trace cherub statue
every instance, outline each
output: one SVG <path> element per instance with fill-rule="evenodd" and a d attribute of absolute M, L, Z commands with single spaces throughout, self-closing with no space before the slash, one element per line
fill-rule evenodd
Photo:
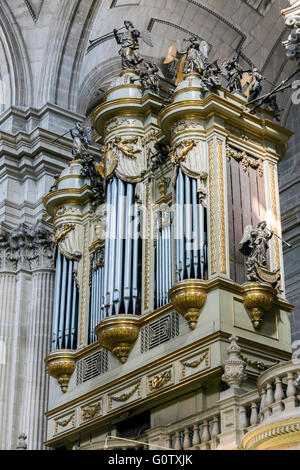
<path fill-rule="evenodd" d="M 253 69 L 250 75 L 250 79 L 248 91 L 248 102 L 255 100 L 260 97 L 262 89 L 262 86 L 261 81 L 265 79 L 265 77 L 264 77 L 259 73 L 257 68 L 253 68 Z"/>
<path fill-rule="evenodd" d="M 119 54 L 122 60 L 122 68 L 125 69 L 130 68 L 134 68 L 144 60 L 141 58 L 137 51 L 139 50 L 139 43 L 140 31 L 134 28 L 133 23 L 127 20 L 123 22 L 127 31 L 120 33 L 115 29 L 113 31 L 117 43 L 121 45 L 121 49 L 119 50 Z"/>
<path fill-rule="evenodd" d="M 76 129 L 71 129 L 70 131 L 73 141 L 72 154 L 74 158 L 81 157 L 88 155 L 88 145 L 93 143 L 92 134 L 92 128 L 83 126 L 79 121 L 76 125 Z"/>
<path fill-rule="evenodd" d="M 206 61 L 208 54 L 208 45 L 206 41 L 200 40 L 194 36 L 189 39 L 184 39 L 184 43 L 189 42 L 190 44 L 182 49 L 181 41 L 177 41 L 177 46 L 174 44 L 169 47 L 167 53 L 164 63 L 166 66 L 168 75 L 172 77 L 176 76 L 176 86 L 184 79 L 186 74 L 193 72 L 198 73 L 201 77 L 206 65 Z"/>
<path fill-rule="evenodd" d="M 144 62 L 145 71 L 144 69 L 140 73 L 140 81 L 142 85 L 145 89 L 149 89 L 157 93 L 159 88 L 159 77 L 158 75 L 159 69 L 156 64 L 149 61 Z"/>

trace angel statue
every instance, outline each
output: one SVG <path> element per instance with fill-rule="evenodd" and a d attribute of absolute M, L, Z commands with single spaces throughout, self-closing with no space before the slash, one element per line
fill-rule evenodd
<path fill-rule="evenodd" d="M 238 92 L 242 93 L 242 85 L 243 71 L 239 63 L 239 53 L 234 55 L 232 59 L 227 59 L 223 64 L 222 69 L 222 73 L 227 80 L 227 89 L 231 92 Z"/>
<path fill-rule="evenodd" d="M 267 251 L 269 246 L 268 243 L 275 233 L 268 229 L 265 221 L 261 221 L 258 225 L 256 229 L 253 229 L 251 225 L 246 226 L 244 232 L 243 237 L 240 243 L 243 247 L 244 252 L 249 254 L 246 264 L 247 266 L 247 279 L 250 281 L 269 282 L 273 287 L 276 287 L 280 278 L 279 270 L 272 272 L 267 267 Z"/>
<path fill-rule="evenodd" d="M 92 132 L 92 128 L 83 126 L 81 123 L 77 122 L 76 124 L 76 128 L 70 130 L 71 135 L 73 139 L 72 154 L 74 158 L 81 157 L 88 155 L 88 145 L 93 143 Z"/>
<path fill-rule="evenodd" d="M 193 72 L 198 73 L 201 77 L 206 66 L 206 60 L 208 56 L 208 45 L 206 41 L 200 40 L 195 36 L 194 36 L 189 39 L 184 39 L 184 42 L 190 42 L 183 50 L 180 41 L 177 41 L 177 46 L 173 45 L 169 47 L 166 57 L 163 63 L 167 66 L 167 73 L 172 76 L 176 75 L 176 86 L 185 78 L 186 74 Z"/>
<path fill-rule="evenodd" d="M 249 87 L 247 91 L 248 98 L 248 102 L 250 102 L 259 98 L 261 94 L 262 88 L 262 86 L 261 81 L 266 79 L 259 73 L 257 68 L 254 68 L 251 73 L 250 76 L 250 80 Z"/>
<path fill-rule="evenodd" d="M 221 81 L 219 76 L 221 72 L 221 70 L 218 64 L 218 60 L 217 60 L 210 64 L 207 64 L 204 71 L 202 80 L 208 89 L 214 91 L 220 88 L 221 86 Z"/>
<path fill-rule="evenodd" d="M 186 56 L 183 69 L 183 74 L 187 74 L 191 72 L 196 72 L 201 76 L 205 68 L 208 50 L 208 44 L 204 41 L 199 41 L 197 37 L 193 37 L 188 40 L 190 43 L 186 49 Z"/>
<path fill-rule="evenodd" d="M 113 33 L 117 43 L 121 45 L 121 49 L 119 50 L 119 54 L 122 60 L 122 68 L 125 69 L 131 68 L 135 69 L 144 59 L 138 54 L 139 46 L 139 39 L 141 38 L 148 45 L 153 46 L 148 32 L 140 32 L 139 30 L 135 29 L 133 23 L 127 20 L 124 23 L 124 27 L 118 30 L 114 28 Z M 125 31 L 120 33 L 119 31 L 125 27 Z"/>

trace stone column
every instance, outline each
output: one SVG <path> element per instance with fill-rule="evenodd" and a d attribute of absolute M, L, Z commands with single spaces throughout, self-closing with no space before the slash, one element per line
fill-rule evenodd
<path fill-rule="evenodd" d="M 0 450 L 10 449 L 11 440 L 11 430 L 8 429 L 9 416 L 12 411 L 8 405 L 8 401 L 10 394 L 12 380 L 15 373 L 15 360 L 14 341 L 16 318 L 16 311 L 15 307 L 16 301 L 16 279 L 15 274 L 8 272 L 2 272 L 0 275 L 0 340 L 2 343 L 2 348 L 3 353 L 0 363 Z"/>
<path fill-rule="evenodd" d="M 44 359 L 50 351 L 51 326 L 53 303 L 54 273 L 53 270 L 40 269 L 32 274 L 32 299 L 30 307 L 27 326 L 26 343 L 27 362 L 26 373 L 24 379 L 26 391 L 26 406 L 23 412 L 22 429 L 26 430 L 28 437 L 28 449 L 40 450 L 44 448 L 43 443 L 45 439 L 45 434 L 46 422 L 44 414 L 47 408 L 48 386 L 48 377 L 45 373 L 45 368 Z"/>
<path fill-rule="evenodd" d="M 16 449 L 19 433 L 25 433 L 28 437 L 28 449 L 36 450 L 43 448 L 45 426 L 44 417 L 48 379 L 44 369 L 44 359 L 49 349 L 49 342 L 51 331 L 52 304 L 54 271 L 53 262 L 53 246 L 50 240 L 50 234 L 40 223 L 32 228 L 22 224 L 9 234 L 2 234 L 1 246 L 0 277 L 0 311 L 1 339 L 5 341 L 5 349 L 6 353 L 5 364 L 0 365 L 2 369 L 0 379 L 1 412 L 0 417 L 0 449 Z"/>

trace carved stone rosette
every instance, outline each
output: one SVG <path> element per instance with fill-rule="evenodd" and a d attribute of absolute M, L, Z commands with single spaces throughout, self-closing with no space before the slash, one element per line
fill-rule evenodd
<path fill-rule="evenodd" d="M 138 337 L 140 327 L 139 324 L 139 319 L 132 315 L 120 315 L 109 317 L 101 321 L 95 328 L 95 332 L 102 347 L 111 351 L 119 359 L 121 363 L 125 363 L 134 344 Z"/>
<path fill-rule="evenodd" d="M 70 378 L 74 371 L 76 363 L 76 352 L 72 350 L 58 350 L 51 352 L 45 360 L 46 366 L 46 372 L 57 380 L 61 387 L 62 392 L 66 394 Z"/>
<path fill-rule="evenodd" d="M 198 279 L 187 279 L 189 280 L 184 280 L 177 283 L 170 289 L 168 294 L 169 298 L 175 309 L 179 313 L 183 315 L 188 322 L 191 329 L 195 329 L 198 319 L 200 312 L 206 301 L 207 295 L 205 288 L 205 282 Z"/>
<path fill-rule="evenodd" d="M 273 306 L 276 299 L 277 293 L 276 289 L 272 288 L 269 284 L 264 283 L 252 282 L 247 282 L 242 285 L 243 291 L 243 303 L 245 307 L 249 310 L 252 322 L 255 329 L 259 329 L 262 324 L 262 318 L 265 313 L 271 310 Z"/>

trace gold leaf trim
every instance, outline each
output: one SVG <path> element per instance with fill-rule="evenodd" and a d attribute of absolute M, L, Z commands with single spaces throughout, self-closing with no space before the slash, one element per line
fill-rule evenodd
<path fill-rule="evenodd" d="M 218 230 L 219 236 L 220 258 L 220 272 L 226 275 L 226 244 L 225 221 L 225 213 L 224 190 L 224 185 L 223 162 L 223 144 L 222 140 L 218 139 L 217 142 L 218 180 Z"/>
<path fill-rule="evenodd" d="M 209 183 L 210 205 L 209 203 L 210 209 L 210 243 L 211 251 L 210 249 L 211 261 L 211 274 L 216 274 L 216 237 L 215 214 L 215 196 L 214 173 L 214 145 L 213 140 L 210 140 L 208 145 L 209 151 Z"/>

